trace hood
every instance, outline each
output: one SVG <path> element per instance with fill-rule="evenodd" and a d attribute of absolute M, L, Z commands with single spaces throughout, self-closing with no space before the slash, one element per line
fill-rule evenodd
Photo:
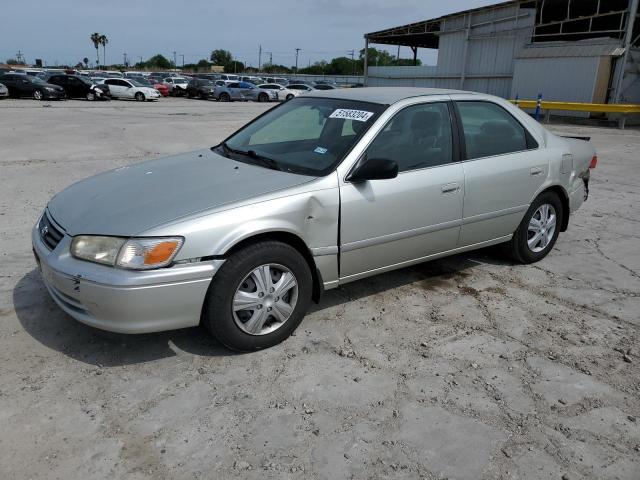
<path fill-rule="evenodd" d="M 97 175 L 76 183 L 54 196 L 47 206 L 51 215 L 70 235 L 85 234 L 127 236 L 140 234 L 152 228 L 182 217 L 301 184 L 310 181 L 313 177 L 284 172 L 247 164 L 225 158 L 208 149 L 154 160 L 120 168 Z"/>

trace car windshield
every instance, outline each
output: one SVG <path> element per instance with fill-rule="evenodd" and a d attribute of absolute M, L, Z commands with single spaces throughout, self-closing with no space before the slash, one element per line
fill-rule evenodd
<path fill-rule="evenodd" d="M 188 82 L 186 78 L 176 77 L 174 77 L 173 80 L 174 83 L 186 83 Z"/>
<path fill-rule="evenodd" d="M 80 81 L 85 84 L 89 85 L 93 85 L 93 82 L 90 80 L 84 77 L 78 76 L 73 77 L 77 79 Z"/>
<path fill-rule="evenodd" d="M 298 97 L 271 110 L 243 128 L 214 149 L 220 154 L 236 160 L 305 175 L 321 176 L 329 174 L 343 159 L 361 137 L 370 127 L 386 107 L 382 105 L 365 102 L 319 98 L 302 98 Z"/>

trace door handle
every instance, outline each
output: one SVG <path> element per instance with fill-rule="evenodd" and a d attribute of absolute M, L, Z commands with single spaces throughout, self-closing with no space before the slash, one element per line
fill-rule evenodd
<path fill-rule="evenodd" d="M 448 193 L 457 192 L 460 188 L 460 184 L 458 183 L 449 183 L 451 184 L 446 184 L 441 186 L 441 192 L 444 194 Z"/>
<path fill-rule="evenodd" d="M 532 167 L 530 170 L 530 175 L 533 176 L 541 175 L 543 172 L 542 168 L 538 167 Z"/>

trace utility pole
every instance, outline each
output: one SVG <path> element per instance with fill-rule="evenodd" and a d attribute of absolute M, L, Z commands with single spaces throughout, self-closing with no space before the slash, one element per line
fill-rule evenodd
<path fill-rule="evenodd" d="M 400 45 L 398 45 L 397 54 L 397 65 L 400 65 Z"/>
<path fill-rule="evenodd" d="M 143 57 L 141 56 L 139 56 L 140 65 L 142 65 L 143 61 Z"/>
<path fill-rule="evenodd" d="M 259 48 L 258 71 L 259 73 L 261 69 L 261 62 L 262 48 L 260 44 Z"/>
<path fill-rule="evenodd" d="M 175 70 L 177 66 L 177 64 L 176 51 L 173 51 L 173 60 L 174 58 L 173 64 Z"/>
<path fill-rule="evenodd" d="M 184 59 L 184 54 L 181 54 L 182 60 L 182 68 L 184 69 L 185 62 Z"/>
<path fill-rule="evenodd" d="M 295 51 L 296 51 L 295 62 L 295 74 L 297 74 L 298 70 L 298 59 L 299 51 L 301 50 L 300 48 L 296 48 Z"/>
<path fill-rule="evenodd" d="M 353 71 L 353 72 L 354 77 L 356 73 L 356 69 L 354 57 L 355 53 L 354 49 L 352 49 L 352 50 L 348 52 L 351 56 Z"/>
<path fill-rule="evenodd" d="M 127 53 L 123 53 L 123 62 L 125 69 L 127 66 Z"/>

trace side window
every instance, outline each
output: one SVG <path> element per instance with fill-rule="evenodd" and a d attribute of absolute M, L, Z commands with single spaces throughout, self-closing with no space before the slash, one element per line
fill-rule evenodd
<path fill-rule="evenodd" d="M 397 113 L 387 124 L 368 147 L 366 153 L 369 158 L 382 158 L 396 161 L 400 172 L 442 165 L 453 162 L 453 150 L 451 125 L 449 109 L 446 103 L 428 103 L 408 107 Z"/>
<path fill-rule="evenodd" d="M 527 135 L 523 126 L 503 108 L 493 103 L 476 101 L 459 101 L 457 105 L 462 124 L 466 147 L 466 159 L 473 159 L 498 155 L 527 150 Z"/>

